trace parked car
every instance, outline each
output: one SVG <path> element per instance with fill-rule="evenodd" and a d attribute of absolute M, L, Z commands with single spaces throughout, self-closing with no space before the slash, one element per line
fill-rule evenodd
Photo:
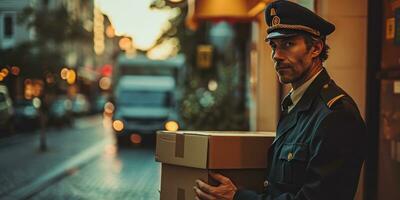
<path fill-rule="evenodd" d="M 5 130 L 5 132 L 9 133 L 13 132 L 14 129 L 13 120 L 14 111 L 12 105 L 12 101 L 9 95 L 9 93 L 7 87 L 3 85 L 0 85 L 0 130 Z M 4 133 L 4 131 L 0 131 L 3 133 Z"/>
<path fill-rule="evenodd" d="M 90 104 L 86 96 L 82 94 L 77 94 L 72 100 L 72 113 L 75 115 L 84 115 L 89 113 L 90 111 Z"/>
<path fill-rule="evenodd" d="M 72 114 L 72 103 L 70 99 L 69 99 L 65 96 L 59 96 L 51 103 L 48 115 L 48 119 L 50 124 L 61 125 L 67 124 L 68 125 L 72 125 L 73 121 Z"/>
<path fill-rule="evenodd" d="M 14 122 L 16 126 L 16 128 L 23 130 L 31 130 L 35 129 L 40 128 L 41 121 L 40 120 L 40 110 L 39 112 L 40 104 L 40 99 L 36 98 L 32 100 L 18 100 L 16 101 L 14 106 L 15 114 L 15 120 Z"/>

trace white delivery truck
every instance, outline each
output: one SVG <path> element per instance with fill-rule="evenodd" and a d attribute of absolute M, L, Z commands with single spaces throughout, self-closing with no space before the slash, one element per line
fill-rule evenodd
<path fill-rule="evenodd" d="M 112 124 L 118 143 L 130 142 L 139 143 L 142 138 L 146 138 L 155 139 L 156 130 L 174 130 L 179 129 L 182 125 L 178 112 L 177 101 L 180 95 L 179 79 L 180 71 L 184 63 L 183 57 L 177 58 L 172 58 L 175 60 L 170 60 L 158 61 L 150 60 L 143 56 L 138 56 L 134 58 L 129 58 L 120 55 L 113 80 L 113 98 L 115 109 L 112 120 Z"/>

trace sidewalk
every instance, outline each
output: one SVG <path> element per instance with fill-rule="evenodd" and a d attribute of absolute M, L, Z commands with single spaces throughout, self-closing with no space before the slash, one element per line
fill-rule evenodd
<path fill-rule="evenodd" d="M 0 199 L 25 199 L 34 194 L 47 185 L 66 175 L 71 171 L 78 167 L 87 163 L 99 155 L 105 145 L 113 142 L 111 133 L 103 128 L 101 116 L 92 116 L 76 120 L 74 128 L 68 128 L 59 130 L 53 129 L 47 130 L 47 136 L 48 152 L 39 152 L 39 134 L 36 133 L 32 135 L 26 134 L 26 138 L 17 137 L 9 138 L 11 142 L 4 141 L 0 141 L 0 157 L 1 161 L 0 170 Z"/>

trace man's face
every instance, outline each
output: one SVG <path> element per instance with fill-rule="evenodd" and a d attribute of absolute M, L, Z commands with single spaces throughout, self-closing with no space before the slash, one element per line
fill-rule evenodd
<path fill-rule="evenodd" d="M 292 36 L 294 37 L 271 39 L 269 40 L 269 44 L 273 50 L 272 55 L 273 60 L 275 65 L 275 69 L 279 77 L 280 82 L 285 84 L 290 83 L 295 83 L 303 80 L 307 74 L 312 64 L 312 56 L 310 52 L 307 48 L 304 38 L 301 36 Z"/>

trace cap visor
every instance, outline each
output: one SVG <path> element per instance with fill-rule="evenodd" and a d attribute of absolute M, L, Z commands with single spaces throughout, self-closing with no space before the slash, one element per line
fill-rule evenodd
<path fill-rule="evenodd" d="M 280 31 L 274 31 L 268 34 L 266 39 L 270 39 L 285 38 L 294 36 L 298 35 L 298 32 L 294 32 Z"/>

